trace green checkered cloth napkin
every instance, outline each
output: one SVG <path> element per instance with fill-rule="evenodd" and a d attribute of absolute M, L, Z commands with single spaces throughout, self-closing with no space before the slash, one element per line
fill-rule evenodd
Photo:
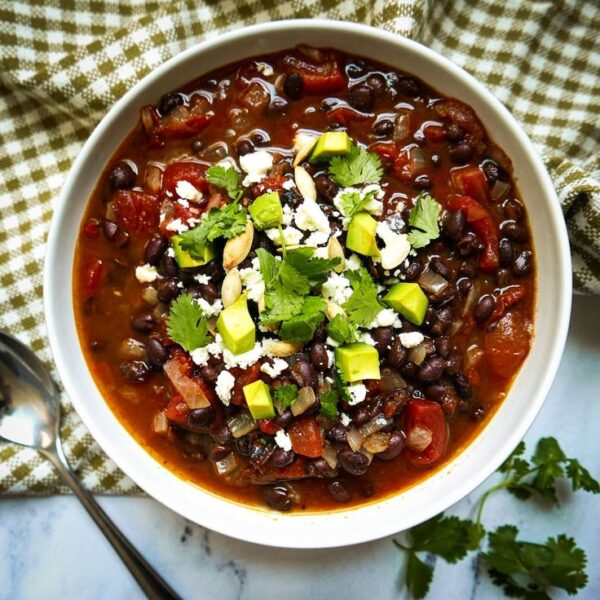
<path fill-rule="evenodd" d="M 596 3 L 579 0 L 245 0 L 33 0 L 0 2 L 0 327 L 18 336 L 52 366 L 44 325 L 42 301 L 42 268 L 45 241 L 53 206 L 73 160 L 99 119 L 132 84 L 169 58 L 199 41 L 218 36 L 221 32 L 253 23 L 289 18 L 321 17 L 369 24 L 416 39 L 443 54 L 484 82 L 525 127 L 551 172 L 569 228 L 573 252 L 575 286 L 581 292 L 600 293 L 600 16 Z M 132 493 L 137 489 L 100 450 L 77 416 L 65 397 L 62 435 L 69 458 L 88 488 L 97 493 Z M 50 464 L 33 452 L 0 442 L 0 494 L 64 492 Z"/>

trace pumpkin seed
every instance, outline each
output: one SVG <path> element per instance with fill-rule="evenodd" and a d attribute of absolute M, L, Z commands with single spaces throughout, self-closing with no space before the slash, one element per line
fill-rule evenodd
<path fill-rule="evenodd" d="M 254 227 L 252 221 L 247 220 L 245 231 L 236 237 L 229 239 L 225 245 L 223 252 L 223 266 L 226 271 L 228 271 L 242 262 L 248 255 L 251 249 L 254 235 Z"/>
<path fill-rule="evenodd" d="M 337 237 L 332 236 L 329 239 L 327 246 L 328 257 L 331 259 L 335 258 L 339 258 L 340 262 L 333 270 L 338 273 L 340 273 L 344 270 L 345 266 L 345 257 L 343 249 Z"/>
<path fill-rule="evenodd" d="M 296 166 L 294 170 L 294 177 L 296 185 L 300 193 L 305 200 L 311 201 L 311 200 L 316 202 L 317 196 L 316 186 L 312 178 L 304 168 L 300 166 Z"/>
<path fill-rule="evenodd" d="M 339 315 L 346 316 L 346 312 L 343 308 L 332 301 L 327 301 L 326 315 L 329 320 L 332 320 L 335 316 Z"/>
<path fill-rule="evenodd" d="M 242 280 L 238 269 L 235 267 L 228 271 L 228 272 L 223 280 L 221 294 L 223 306 L 226 308 L 237 301 L 241 295 L 242 287 Z"/>
<path fill-rule="evenodd" d="M 298 352 L 302 349 L 303 345 L 304 344 L 296 342 L 292 342 L 285 340 L 279 340 L 269 343 L 268 350 L 270 354 L 276 357 L 287 357 Z"/>
<path fill-rule="evenodd" d="M 309 155 L 316 143 L 318 136 L 313 135 L 301 132 L 298 132 L 294 139 L 294 145 L 295 157 L 291 165 L 294 167 L 298 165 Z"/>

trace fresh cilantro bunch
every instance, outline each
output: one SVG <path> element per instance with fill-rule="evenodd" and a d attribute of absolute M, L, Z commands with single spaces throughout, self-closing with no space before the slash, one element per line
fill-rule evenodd
<path fill-rule="evenodd" d="M 535 496 L 550 499 L 557 505 L 556 484 L 559 478 L 568 478 L 574 491 L 581 489 L 595 494 L 600 493 L 600 485 L 576 459 L 567 457 L 554 438 L 541 438 L 530 462 L 524 459 L 525 446 L 522 441 L 498 471 L 506 475 L 502 481 L 485 492 L 480 500 L 475 521 L 440 515 L 410 530 L 411 545 L 407 545 L 395 540 L 396 546 L 408 554 L 406 577 L 407 588 L 414 598 L 425 598 L 433 576 L 433 567 L 419 558 L 418 551 L 436 554 L 451 564 L 462 558 L 470 551 L 479 549 L 485 537 L 485 530 L 481 523 L 483 507 L 490 495 L 504 488 L 523 501 Z M 492 582 L 503 588 L 507 596 L 535 600 L 551 600 L 549 592 L 552 588 L 564 589 L 568 594 L 575 594 L 587 584 L 585 553 L 567 536 L 550 537 L 542 544 L 517 539 L 518 529 L 511 525 L 505 525 L 487 534 L 487 550 L 480 553 L 480 557 L 487 565 Z"/>
<path fill-rule="evenodd" d="M 358 341 L 358 329 L 355 324 L 351 322 L 344 315 L 338 314 L 327 324 L 326 329 L 327 333 L 332 339 L 341 344 L 354 343 Z"/>
<path fill-rule="evenodd" d="M 356 189 L 348 188 L 350 189 L 343 190 L 339 197 L 341 212 L 348 218 L 352 218 L 357 213 L 366 210 L 369 205 L 375 197 L 377 190 L 371 190 L 364 194 Z"/>
<path fill-rule="evenodd" d="M 334 156 L 331 160 L 329 166 L 329 174 L 335 182 L 344 187 L 350 187 L 367 183 L 378 183 L 381 179 L 383 175 L 383 168 L 379 156 L 360 147 L 355 145 L 348 154 L 344 155 Z"/>
<path fill-rule="evenodd" d="M 353 271 L 349 270 L 345 271 L 344 275 L 350 282 L 353 288 L 353 292 L 349 299 L 342 305 L 346 311 L 351 322 L 355 325 L 364 327 L 368 327 L 373 321 L 381 310 L 385 308 L 378 298 L 378 291 L 377 286 L 373 280 L 365 267 L 361 267 L 357 270 Z"/>
<path fill-rule="evenodd" d="M 243 194 L 240 183 L 240 175 L 234 168 L 221 165 L 215 165 L 207 169 L 205 176 L 208 182 L 218 187 L 225 189 L 229 197 L 235 201 L 239 200 Z"/>
<path fill-rule="evenodd" d="M 316 329 L 325 319 L 326 302 L 322 298 L 315 296 L 307 296 L 304 300 L 300 313 L 287 320 L 283 321 L 280 328 L 279 333 L 282 338 L 294 342 L 308 342 L 312 339 Z"/>
<path fill-rule="evenodd" d="M 171 305 L 170 311 L 167 323 L 167 332 L 170 338 L 181 346 L 185 350 L 189 352 L 206 345 L 212 340 L 208 333 L 207 322 L 203 315 L 202 309 L 190 294 L 181 294 Z"/>
<path fill-rule="evenodd" d="M 408 239 L 413 248 L 421 248 L 427 245 L 432 241 L 438 238 L 440 234 L 438 220 L 442 208 L 440 204 L 426 192 L 421 192 L 417 198 L 416 202 L 409 215 L 409 225 L 413 228 L 408 235 Z"/>

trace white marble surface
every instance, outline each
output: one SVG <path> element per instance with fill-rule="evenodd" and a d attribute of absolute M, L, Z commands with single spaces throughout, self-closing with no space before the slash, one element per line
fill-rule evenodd
<path fill-rule="evenodd" d="M 236 541 L 193 525 L 149 498 L 102 498 L 102 505 L 140 550 L 186 600 L 212 598 L 223 600 L 332 598 L 381 600 L 405 597 L 401 582 L 403 558 L 388 539 L 343 549 L 308 551 L 272 549 Z M 42 499 L 5 499 L 0 501 L 0 600 L 65 599 L 135 599 L 144 597 L 106 541 L 73 497 L 53 497 Z M 575 298 L 572 322 L 566 352 L 550 396 L 526 439 L 532 445 L 543 435 L 555 435 L 568 453 L 579 458 L 598 479 L 600 475 L 600 445 L 599 441 L 600 404 L 600 298 Z M 571 497 L 565 496 L 563 508 L 552 511 L 530 502 L 522 503 L 501 492 L 490 500 L 483 520 L 491 527 L 506 523 L 516 523 L 525 539 L 540 540 L 563 531 L 573 536 L 588 553 L 590 584 L 578 597 L 600 599 L 600 497 L 580 492 Z M 472 557 L 455 566 L 438 563 L 430 598 L 484 600 L 502 597 L 483 572 L 479 572 Z M 466 517 L 482 491 L 478 490 L 453 508 L 452 512 Z"/>

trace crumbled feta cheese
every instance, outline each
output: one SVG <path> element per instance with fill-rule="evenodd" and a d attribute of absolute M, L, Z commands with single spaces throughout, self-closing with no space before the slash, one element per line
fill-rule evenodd
<path fill-rule="evenodd" d="M 178 204 L 184 208 L 189 208 L 190 205 L 188 200 L 183 198 L 179 198 L 181 199 L 177 200 L 177 204 Z"/>
<path fill-rule="evenodd" d="M 211 277 L 205 274 L 198 274 L 194 276 L 194 280 L 201 284 L 208 285 L 211 281 Z"/>
<path fill-rule="evenodd" d="M 334 348 L 339 346 L 341 344 L 335 340 L 329 336 L 328 336 L 326 340 L 326 344 Z"/>
<path fill-rule="evenodd" d="M 292 190 L 295 186 L 296 188 L 294 180 L 290 178 L 289 178 L 285 180 L 282 185 L 283 189 L 288 190 Z"/>
<path fill-rule="evenodd" d="M 182 222 L 181 218 L 177 218 L 172 221 L 166 226 L 166 230 L 171 231 L 178 233 L 182 233 L 188 230 L 190 226 Z"/>
<path fill-rule="evenodd" d="M 286 204 L 282 207 L 283 216 L 282 221 L 283 225 L 287 226 L 292 224 L 294 217 L 294 213 L 290 206 Z"/>
<path fill-rule="evenodd" d="M 274 73 L 272 66 L 267 63 L 262 62 L 258 62 L 260 63 L 257 63 L 257 70 L 262 73 L 265 77 L 269 77 L 273 75 Z"/>
<path fill-rule="evenodd" d="M 233 354 L 230 350 L 223 346 L 222 338 L 218 333 L 214 341 L 219 345 L 222 352 L 223 362 L 227 368 L 237 367 L 246 368 L 254 364 L 264 356 L 265 351 L 261 343 L 257 342 L 253 348 L 246 352 L 241 354 Z"/>
<path fill-rule="evenodd" d="M 397 315 L 394 320 L 392 324 L 392 327 L 396 329 L 400 329 L 404 326 L 402 326 L 402 322 L 399 316 Z"/>
<path fill-rule="evenodd" d="M 261 272 L 258 258 L 256 257 L 252 259 L 251 267 L 240 269 L 239 271 L 242 283 L 248 293 L 248 298 L 258 303 L 265 293 L 265 287 Z"/>
<path fill-rule="evenodd" d="M 315 231 L 330 234 L 330 227 L 328 218 L 316 202 L 312 200 L 305 200 L 296 210 L 296 218 L 295 223 L 298 228 L 305 231 Z"/>
<path fill-rule="evenodd" d="M 316 247 L 314 252 L 313 255 L 314 258 L 321 258 L 325 259 L 329 258 L 329 255 L 328 250 L 326 246 L 319 246 L 321 247 Z M 307 245 L 308 243 L 308 238 L 307 240 Z"/>
<path fill-rule="evenodd" d="M 388 309 L 383 309 L 378 313 L 373 321 L 369 326 L 370 328 L 383 327 L 389 326 L 393 325 L 394 321 L 397 317 L 397 315 L 393 309 L 387 308 Z"/>
<path fill-rule="evenodd" d="M 205 346 L 193 350 L 189 353 L 194 363 L 199 366 L 206 366 L 210 357 L 209 346 Z"/>
<path fill-rule="evenodd" d="M 167 248 L 166 253 L 169 257 L 173 258 L 175 257 L 175 253 L 174 248 L 170 246 L 170 247 Z"/>
<path fill-rule="evenodd" d="M 177 195 L 181 198 L 198 202 L 203 199 L 203 194 L 194 186 L 189 182 L 185 180 L 181 180 L 177 182 L 175 191 Z"/>
<path fill-rule="evenodd" d="M 298 245 L 300 242 L 303 236 L 302 232 L 297 229 L 293 227 L 287 227 L 283 228 L 283 237 L 285 241 L 286 245 Z M 265 230 L 265 232 L 270 239 L 277 245 L 281 245 L 281 239 L 278 227 Z"/>
<path fill-rule="evenodd" d="M 235 384 L 235 378 L 227 369 L 220 372 L 215 385 L 215 390 L 220 400 L 225 406 L 229 406 L 230 403 L 231 393 Z"/>
<path fill-rule="evenodd" d="M 401 344 L 406 348 L 413 348 L 419 345 L 424 339 L 423 334 L 417 331 L 413 332 L 401 333 L 399 336 Z"/>
<path fill-rule="evenodd" d="M 279 429 L 276 433 L 274 438 L 276 445 L 285 451 L 288 452 L 292 450 L 292 442 L 290 437 L 283 429 Z"/>
<path fill-rule="evenodd" d="M 144 264 L 136 267 L 135 271 L 135 275 L 137 279 L 140 283 L 149 283 L 153 282 L 160 277 L 155 267 L 148 264 Z"/>
<path fill-rule="evenodd" d="M 329 236 L 329 232 L 319 232 L 315 231 L 310 234 L 306 239 L 304 243 L 308 246 L 318 246 L 327 243 Z"/>
<path fill-rule="evenodd" d="M 345 413 L 341 412 L 343 413 L 340 413 L 340 421 L 343 426 L 347 427 L 349 426 L 351 422 L 351 418 Z"/>
<path fill-rule="evenodd" d="M 362 265 L 361 259 L 355 254 L 350 255 L 346 260 L 346 264 L 345 265 L 347 269 L 352 270 L 359 270 Z"/>
<path fill-rule="evenodd" d="M 335 362 L 335 355 L 333 351 L 326 347 L 326 351 L 328 359 L 328 365 L 330 368 L 334 366 Z M 333 381 L 329 382 L 332 383 L 332 382 Z"/>
<path fill-rule="evenodd" d="M 376 230 L 376 234 L 383 240 L 385 244 L 387 244 L 394 240 L 398 234 L 392 230 L 388 222 L 386 221 L 380 221 L 377 225 Z"/>
<path fill-rule="evenodd" d="M 276 358 L 272 360 L 272 364 L 264 363 L 261 367 L 261 372 L 265 373 L 271 377 L 275 378 L 279 375 L 285 370 L 289 368 L 289 364 L 284 360 L 280 358 Z"/>
<path fill-rule="evenodd" d="M 212 304 L 208 303 L 204 298 L 199 298 L 195 300 L 200 306 L 202 308 L 203 314 L 206 317 L 217 316 L 223 309 L 223 305 L 221 300 L 217 300 Z"/>
<path fill-rule="evenodd" d="M 239 162 L 241 167 L 247 174 L 242 183 L 245 186 L 261 181 L 272 167 L 273 163 L 273 156 L 268 152 L 264 150 L 260 150 L 255 152 L 249 153 L 244 155 L 239 158 Z"/>
<path fill-rule="evenodd" d="M 349 281 L 345 276 L 335 273 L 331 273 L 326 281 L 322 284 L 322 295 L 326 298 L 330 299 L 337 304 L 341 306 L 349 299 L 353 292 L 352 288 Z"/>
<path fill-rule="evenodd" d="M 375 345 L 375 341 L 369 332 L 361 332 L 359 336 L 359 341 L 366 344 L 373 346 Z"/>
<path fill-rule="evenodd" d="M 356 405 L 362 402 L 366 398 L 367 390 L 364 384 L 358 383 L 347 386 L 347 389 L 350 395 L 351 399 L 348 403 L 352 406 Z"/>

